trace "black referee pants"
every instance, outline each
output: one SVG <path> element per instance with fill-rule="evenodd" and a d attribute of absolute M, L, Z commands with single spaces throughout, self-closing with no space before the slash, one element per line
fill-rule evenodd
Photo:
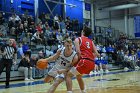
<path fill-rule="evenodd" d="M 4 59 L 2 58 L 0 62 L 0 76 L 6 66 L 6 83 L 5 81 L 6 86 L 9 86 L 10 77 L 10 73 L 12 65 L 12 59 Z"/>

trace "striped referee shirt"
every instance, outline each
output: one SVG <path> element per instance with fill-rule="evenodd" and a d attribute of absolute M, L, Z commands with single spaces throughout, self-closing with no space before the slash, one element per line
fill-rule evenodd
<path fill-rule="evenodd" d="M 2 55 L 2 58 L 5 59 L 13 59 L 14 55 L 16 52 L 16 48 L 15 48 L 12 46 L 6 45 L 2 47 L 1 50 L 3 53 L 6 52 L 6 54 Z"/>

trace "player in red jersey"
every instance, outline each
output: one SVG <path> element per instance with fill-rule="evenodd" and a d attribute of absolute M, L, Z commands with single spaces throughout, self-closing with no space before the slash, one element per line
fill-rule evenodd
<path fill-rule="evenodd" d="M 82 93 L 86 93 L 85 90 L 84 82 L 82 78 L 82 75 L 85 74 L 89 74 L 90 72 L 90 71 L 94 70 L 95 63 L 93 61 L 97 55 L 98 58 L 100 56 L 92 40 L 91 40 L 87 37 L 91 34 L 92 30 L 90 28 L 86 27 L 84 27 L 81 34 L 81 37 L 76 38 L 74 43 L 75 43 L 76 50 L 79 58 L 79 62 L 73 67 L 69 71 L 67 74 L 66 78 L 67 92 L 68 93 L 72 93 L 72 77 L 75 75 L 79 84 L 80 88 Z"/>

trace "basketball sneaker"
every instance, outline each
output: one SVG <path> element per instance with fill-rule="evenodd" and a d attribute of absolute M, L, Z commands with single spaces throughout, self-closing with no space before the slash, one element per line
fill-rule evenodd
<path fill-rule="evenodd" d="M 35 79 L 31 78 L 29 79 L 32 81 Z"/>
<path fill-rule="evenodd" d="M 128 71 L 130 69 L 126 67 L 125 66 L 124 71 Z"/>
<path fill-rule="evenodd" d="M 89 74 L 90 76 L 94 74 L 92 70 Z"/>
<path fill-rule="evenodd" d="M 26 78 L 23 80 L 28 81 L 31 79 Z"/>
<path fill-rule="evenodd" d="M 135 70 L 139 70 L 139 66 L 135 66 Z"/>
<path fill-rule="evenodd" d="M 81 93 L 86 93 L 86 90 L 81 90 Z"/>
<path fill-rule="evenodd" d="M 105 73 L 109 73 L 109 70 L 105 70 Z"/>

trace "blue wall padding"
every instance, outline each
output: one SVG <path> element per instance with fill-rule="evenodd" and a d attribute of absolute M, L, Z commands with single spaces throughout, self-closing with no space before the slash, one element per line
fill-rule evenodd
<path fill-rule="evenodd" d="M 80 23 L 83 23 L 83 2 L 76 0 L 66 0 L 67 5 L 68 4 L 73 4 L 77 6 L 75 7 L 66 6 L 66 16 L 69 16 L 71 20 L 72 19 L 78 19 Z"/>

